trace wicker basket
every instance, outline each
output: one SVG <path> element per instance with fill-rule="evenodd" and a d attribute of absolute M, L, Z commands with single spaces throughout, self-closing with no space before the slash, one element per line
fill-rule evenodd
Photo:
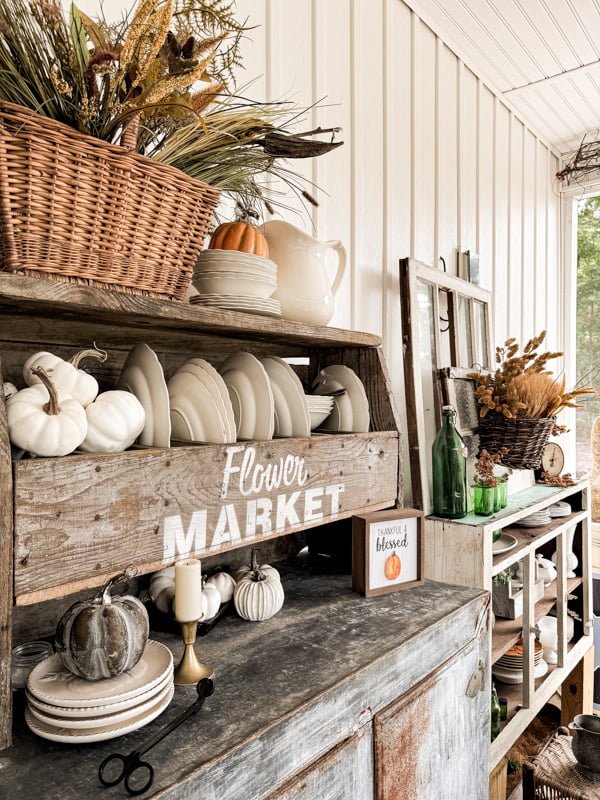
<path fill-rule="evenodd" d="M 506 466 L 518 469 L 538 469 L 541 463 L 542 453 L 555 423 L 555 418 L 507 418 L 502 415 L 494 413 L 489 413 L 479 421 L 479 438 L 480 450 L 486 449 L 490 453 L 498 452 L 502 447 L 508 448 L 508 453 L 502 457 L 501 463 Z"/>
<path fill-rule="evenodd" d="M 166 299 L 183 299 L 198 252 L 202 249 L 212 213 L 219 199 L 219 190 L 193 179 L 176 169 L 117 146 L 83 134 L 63 124 L 16 105 L 2 102 L 0 106 L 0 270 Z"/>

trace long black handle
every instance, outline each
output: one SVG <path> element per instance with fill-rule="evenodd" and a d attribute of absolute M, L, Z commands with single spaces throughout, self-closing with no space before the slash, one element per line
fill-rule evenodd
<path fill-rule="evenodd" d="M 205 699 L 213 694 L 214 690 L 214 683 L 211 679 L 203 678 L 198 683 L 196 688 L 199 696 L 195 702 L 187 709 L 153 737 L 143 744 L 140 748 L 135 751 L 137 755 L 141 755 L 145 753 L 167 736 L 187 719 L 198 711 L 204 703 Z"/>

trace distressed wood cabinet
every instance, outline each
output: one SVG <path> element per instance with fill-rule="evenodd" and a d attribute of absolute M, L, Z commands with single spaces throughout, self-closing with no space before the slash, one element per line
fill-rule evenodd
<path fill-rule="evenodd" d="M 488 593 L 434 582 L 368 599 L 351 592 L 351 575 L 314 575 L 308 558 L 297 558 L 281 573 L 287 600 L 278 615 L 261 623 L 248 623 L 231 614 L 197 643 L 199 655 L 215 668 L 215 691 L 199 712 L 146 755 L 155 770 L 154 786 L 144 797 L 178 800 L 455 800 L 481 800 L 487 795 L 487 757 L 489 738 L 489 694 L 482 688 L 489 669 Z M 97 780 L 97 767 L 109 753 L 131 751 L 152 735 L 194 700 L 195 687 L 177 687 L 172 704 L 159 719 L 119 740 L 80 745 L 54 745 L 29 734 L 20 715 L 15 715 L 15 743 L 0 754 L 0 773 L 6 796 L 23 797 L 51 786 L 53 798 L 76 800 L 123 796 L 123 789 L 105 790 Z M 163 639 L 179 658 L 181 643 L 164 633 Z M 36 763 L 35 775 L 21 767 L 23 763 Z"/>
<path fill-rule="evenodd" d="M 589 484 L 584 481 L 574 486 L 559 489 L 537 484 L 510 497 L 507 508 L 489 517 L 470 515 L 460 520 L 452 521 L 431 517 L 426 519 L 425 573 L 428 577 L 493 590 L 493 578 L 520 561 L 523 566 L 523 614 L 515 620 L 496 618 L 491 644 L 491 662 L 495 662 L 524 636 L 524 679 L 522 684 L 497 683 L 498 689 L 509 701 L 508 720 L 490 747 L 490 767 L 494 767 L 543 706 L 562 685 L 568 682 L 568 691 L 563 691 L 563 718 L 567 722 L 587 708 L 591 714 L 591 693 L 593 660 L 590 656 L 593 643 L 591 591 L 591 527 L 589 507 Z M 537 621 L 554 606 L 558 617 L 558 664 L 550 667 L 547 674 L 536 678 L 534 674 L 534 645 Z M 540 600 L 535 599 L 535 557 L 538 553 L 549 559 L 556 550 L 557 578 L 546 588 Z M 562 500 L 572 505 L 569 517 L 558 517 L 538 528 L 519 527 L 519 520 Z M 517 544 L 508 551 L 493 554 L 492 533 L 499 529 L 515 538 Z M 575 525 L 573 550 L 578 560 L 575 577 L 567 577 L 567 530 Z M 567 643 L 567 610 L 575 617 L 573 639 Z"/>
<path fill-rule="evenodd" d="M 11 620 L 13 604 L 29 605 L 100 585 L 108 577 L 134 561 L 142 574 L 171 563 L 183 555 L 207 556 L 345 518 L 353 514 L 395 506 L 402 496 L 400 432 L 377 336 L 183 304 L 0 273 L 0 350 L 2 378 L 22 386 L 21 368 L 28 356 L 42 349 L 67 357 L 94 342 L 108 352 L 107 362 L 92 368 L 102 391 L 113 388 L 132 345 L 145 341 L 156 353 L 168 379 L 189 356 L 202 356 L 218 367 L 233 351 L 246 350 L 257 356 L 275 355 L 296 359 L 301 377 L 310 381 L 323 366 L 340 362 L 354 369 L 365 385 L 370 407 L 370 433 L 357 434 L 320 434 L 309 438 L 211 445 L 199 443 L 175 443 L 169 448 L 139 448 L 116 454 L 75 454 L 61 458 L 12 460 L 3 399 L 0 403 L 0 695 L 1 707 L 10 709 Z M 290 461 L 302 468 L 284 480 L 263 480 Z M 10 743 L 10 712 L 0 721 L 0 748 Z M 254 470 L 255 482 L 243 483 L 241 463 Z"/>

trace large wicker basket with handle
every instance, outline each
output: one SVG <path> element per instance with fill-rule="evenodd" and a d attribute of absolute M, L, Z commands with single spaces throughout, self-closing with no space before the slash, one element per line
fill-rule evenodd
<path fill-rule="evenodd" d="M 0 270 L 166 299 L 183 299 L 198 252 L 202 249 L 212 213 L 219 199 L 219 190 L 193 179 L 176 169 L 140 155 L 123 146 L 114 145 L 81 133 L 65 125 L 14 104 L 0 102 Z"/>
<path fill-rule="evenodd" d="M 486 449 L 490 453 L 496 453 L 503 447 L 508 448 L 508 453 L 502 457 L 501 463 L 506 466 L 518 469 L 536 469 L 540 467 L 543 452 L 555 423 L 555 418 L 507 418 L 500 414 L 491 412 L 481 419 L 479 425 L 479 440 L 480 450 Z"/>

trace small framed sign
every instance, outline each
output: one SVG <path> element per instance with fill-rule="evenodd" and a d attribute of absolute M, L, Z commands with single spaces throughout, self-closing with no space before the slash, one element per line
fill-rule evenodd
<path fill-rule="evenodd" d="M 368 597 L 391 592 L 423 583 L 423 536 L 424 512 L 418 509 L 406 508 L 397 508 L 352 517 L 352 589 Z"/>

